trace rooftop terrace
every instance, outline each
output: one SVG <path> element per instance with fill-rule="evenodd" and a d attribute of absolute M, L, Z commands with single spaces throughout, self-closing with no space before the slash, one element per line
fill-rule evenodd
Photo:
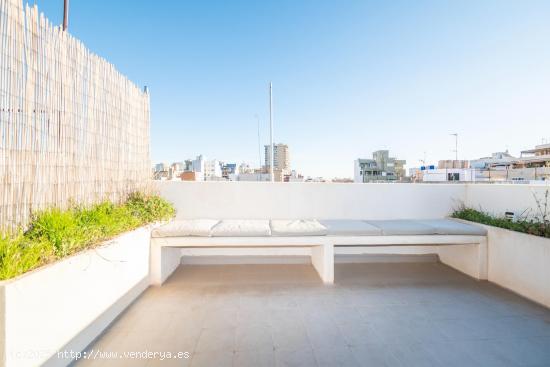
<path fill-rule="evenodd" d="M 311 265 L 221 265 L 181 266 L 162 287 L 151 287 L 130 307 L 87 349 L 119 352 L 150 351 L 190 352 L 190 359 L 151 360 L 79 360 L 78 366 L 385 366 L 550 366 L 550 310 L 529 301 L 486 281 L 476 281 L 440 263 L 426 262 L 422 263 L 386 263 L 338 264 L 336 268 L 336 283 L 332 286 L 323 285 Z"/>

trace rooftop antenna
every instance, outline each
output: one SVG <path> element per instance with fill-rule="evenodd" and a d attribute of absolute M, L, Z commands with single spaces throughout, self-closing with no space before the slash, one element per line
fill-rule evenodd
<path fill-rule="evenodd" d="M 272 88 L 272 84 L 270 81 L 269 88 L 269 95 L 270 101 L 269 101 L 270 123 L 270 181 L 274 183 L 274 154 L 273 133 L 273 107 Z"/>
<path fill-rule="evenodd" d="M 423 159 L 420 159 L 420 160 L 425 167 L 426 165 L 426 153 L 424 150 L 423 155 Z"/>
<path fill-rule="evenodd" d="M 449 135 L 455 136 L 455 150 L 454 148 L 455 156 L 455 163 L 458 164 L 458 133 L 453 133 Z"/>
<path fill-rule="evenodd" d="M 68 29 L 68 25 L 69 7 L 69 0 L 64 0 L 64 4 L 63 21 L 63 31 L 65 31 Z"/>
<path fill-rule="evenodd" d="M 260 119 L 257 113 L 255 115 L 257 122 L 257 129 L 258 145 L 258 149 L 259 167 L 259 174 L 261 178 L 262 157 L 261 159 L 261 147 L 260 128 Z"/>

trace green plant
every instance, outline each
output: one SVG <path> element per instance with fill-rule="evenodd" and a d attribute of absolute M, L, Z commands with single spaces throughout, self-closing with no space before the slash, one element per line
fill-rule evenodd
<path fill-rule="evenodd" d="M 106 201 L 89 207 L 77 206 L 64 210 L 54 208 L 35 213 L 32 217 L 28 230 L 10 236 L 0 234 L 0 280 L 12 278 L 47 263 L 86 249 L 126 231 L 131 230 L 148 223 L 168 219 L 174 216 L 175 210 L 170 203 L 158 196 L 133 193 L 123 204 L 116 204 Z"/>
<path fill-rule="evenodd" d="M 498 217 L 482 211 L 466 207 L 462 205 L 452 213 L 452 217 L 497 227 L 538 236 L 550 238 L 550 223 L 548 211 L 548 201 L 550 196 L 548 189 L 541 200 L 535 194 L 535 199 L 539 213 L 534 217 L 529 219 L 522 215 L 518 220 L 512 220 L 505 217 Z"/>
<path fill-rule="evenodd" d="M 175 210 L 171 204 L 159 196 L 147 196 L 138 192 L 130 195 L 126 203 L 126 205 L 133 215 L 142 219 L 142 221 L 149 222 L 168 219 L 174 216 Z"/>
<path fill-rule="evenodd" d="M 51 246 L 47 243 L 42 241 L 32 241 L 24 237 L 21 232 L 14 236 L 0 236 L 0 279 L 7 279 L 26 272 L 35 268 L 49 261 L 54 257 Z"/>

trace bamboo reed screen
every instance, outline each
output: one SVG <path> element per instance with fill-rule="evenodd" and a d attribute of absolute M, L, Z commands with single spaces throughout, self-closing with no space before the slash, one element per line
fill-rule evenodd
<path fill-rule="evenodd" d="M 50 23 L 35 7 L 23 6 L 22 0 L 0 0 L 0 229 L 9 230 L 27 224 L 32 211 L 52 207 L 65 208 L 72 204 L 90 204 L 105 199 L 120 201 L 133 191 L 148 191 L 150 187 L 149 130 L 149 96 L 115 69 L 113 65 L 88 50 L 81 42 Z"/>

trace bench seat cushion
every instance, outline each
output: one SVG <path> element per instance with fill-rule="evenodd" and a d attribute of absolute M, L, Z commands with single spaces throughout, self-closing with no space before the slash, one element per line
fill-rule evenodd
<path fill-rule="evenodd" d="M 272 236 L 323 236 L 327 234 L 327 228 L 325 227 L 316 220 L 270 220 L 271 230 Z"/>
<path fill-rule="evenodd" d="M 211 230 L 220 220 L 204 219 L 190 219 L 188 220 L 175 220 L 160 227 L 153 230 L 152 233 L 152 237 L 177 237 L 194 236 L 207 237 L 211 236 Z"/>
<path fill-rule="evenodd" d="M 321 225 L 325 226 L 327 229 L 327 234 L 337 236 L 365 236 L 382 235 L 382 230 L 362 220 L 320 220 Z"/>
<path fill-rule="evenodd" d="M 369 220 L 368 223 L 372 225 L 381 229 L 383 235 L 432 235 L 437 234 L 435 228 L 426 224 L 421 223 L 417 220 Z"/>
<path fill-rule="evenodd" d="M 434 219 L 432 220 L 424 220 L 418 221 L 424 224 L 429 225 L 435 229 L 436 234 L 443 235 L 474 235 L 483 236 L 487 235 L 487 231 L 484 227 L 471 224 L 463 223 L 455 220 L 449 219 Z"/>
<path fill-rule="evenodd" d="M 222 220 L 212 228 L 212 237 L 254 237 L 271 236 L 271 230 L 269 220 Z"/>

